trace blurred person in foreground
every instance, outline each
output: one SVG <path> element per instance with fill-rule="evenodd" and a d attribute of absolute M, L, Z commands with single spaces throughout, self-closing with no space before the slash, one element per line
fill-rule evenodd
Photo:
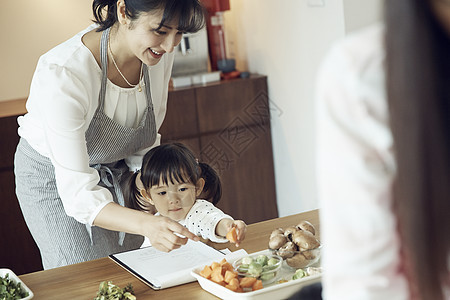
<path fill-rule="evenodd" d="M 319 73 L 318 90 L 318 187 L 320 203 L 321 235 L 323 246 L 322 265 L 324 269 L 322 295 L 324 299 L 420 299 L 429 300 L 450 299 L 449 263 L 450 219 L 450 0 L 385 0 L 385 22 L 352 34 L 334 46 L 325 58 Z"/>

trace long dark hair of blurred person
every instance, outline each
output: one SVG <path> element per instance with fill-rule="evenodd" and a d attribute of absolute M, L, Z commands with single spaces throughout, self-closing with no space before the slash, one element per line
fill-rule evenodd
<path fill-rule="evenodd" d="M 444 299 L 443 286 L 449 284 L 450 216 L 450 0 L 392 0 L 385 2 L 386 34 L 387 92 L 391 127 L 394 139 L 397 165 L 397 174 L 393 189 L 394 205 L 398 220 L 398 224 L 402 242 L 404 265 L 408 270 L 410 286 L 421 299 Z"/>

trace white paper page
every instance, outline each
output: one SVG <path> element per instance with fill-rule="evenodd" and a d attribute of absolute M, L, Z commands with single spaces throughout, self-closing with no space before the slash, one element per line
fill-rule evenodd
<path fill-rule="evenodd" d="M 189 282 L 196 280 L 190 273 L 193 268 L 199 265 L 208 263 L 214 261 L 219 261 L 226 257 L 224 254 L 207 245 L 200 242 L 196 242 L 189 240 L 187 244 L 178 249 L 172 251 L 168 253 L 160 251 L 152 247 L 143 248 L 112 255 L 118 259 L 130 269 L 150 282 L 157 288 L 164 288 Z M 235 260 L 234 256 L 242 256 L 247 254 L 243 249 L 230 254 Z"/>

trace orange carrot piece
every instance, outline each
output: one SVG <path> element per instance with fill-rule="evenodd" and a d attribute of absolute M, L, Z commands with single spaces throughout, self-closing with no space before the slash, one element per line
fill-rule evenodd
<path fill-rule="evenodd" d="M 209 266 L 205 266 L 203 270 L 200 273 L 200 275 L 207 279 L 210 279 L 211 277 L 212 270 Z"/>
<path fill-rule="evenodd" d="M 232 285 L 234 285 L 240 287 L 239 279 L 236 277 L 231 279 L 229 284 Z"/>
<path fill-rule="evenodd" d="M 243 288 L 247 288 L 252 287 L 252 285 L 256 282 L 256 278 L 252 277 L 244 277 L 240 279 L 240 286 Z"/>
<path fill-rule="evenodd" d="M 224 280 L 225 282 L 229 284 L 230 283 L 232 279 L 236 279 L 238 275 L 235 272 L 227 270 L 225 273 Z"/>
<path fill-rule="evenodd" d="M 256 280 L 252 286 L 252 291 L 255 291 L 263 288 L 262 281 L 260 280 Z"/>
<path fill-rule="evenodd" d="M 233 271 L 234 273 L 234 269 L 233 266 L 229 263 L 227 262 L 222 265 L 222 269 L 226 271 L 224 272 L 229 271 Z"/>
<path fill-rule="evenodd" d="M 219 285 L 223 286 L 224 287 L 228 284 L 223 281 L 219 282 L 212 281 Z"/>
<path fill-rule="evenodd" d="M 239 286 L 227 284 L 226 286 L 225 284 L 225 288 L 227 288 L 231 290 L 232 291 L 236 292 L 238 290 Z"/>
<path fill-rule="evenodd" d="M 235 277 L 231 279 L 229 283 L 225 287 L 231 290 L 236 292 L 237 291 L 239 290 L 237 289 L 241 289 L 238 278 L 236 277 Z"/>
<path fill-rule="evenodd" d="M 213 262 L 211 265 L 211 269 L 214 270 L 216 268 L 221 266 L 221 264 L 216 262 Z"/>
<path fill-rule="evenodd" d="M 237 241 L 237 236 L 236 229 L 235 227 L 231 227 L 233 228 L 227 233 L 226 238 L 232 243 L 236 243 Z"/>
<path fill-rule="evenodd" d="M 223 282 L 224 280 L 224 278 L 222 274 L 222 268 L 220 265 L 212 269 L 211 278 L 211 280 L 217 283 Z"/>

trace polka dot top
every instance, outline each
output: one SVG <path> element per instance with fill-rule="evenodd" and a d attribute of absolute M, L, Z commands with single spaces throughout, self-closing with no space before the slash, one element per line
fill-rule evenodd
<path fill-rule="evenodd" d="M 178 222 L 184 226 L 190 231 L 198 236 L 201 236 L 202 238 L 211 240 L 213 242 L 224 243 L 229 241 L 224 237 L 216 236 L 215 231 L 216 227 L 219 221 L 225 218 L 233 219 L 232 217 L 224 213 L 210 202 L 205 200 L 198 199 L 187 214 L 185 219 Z"/>

